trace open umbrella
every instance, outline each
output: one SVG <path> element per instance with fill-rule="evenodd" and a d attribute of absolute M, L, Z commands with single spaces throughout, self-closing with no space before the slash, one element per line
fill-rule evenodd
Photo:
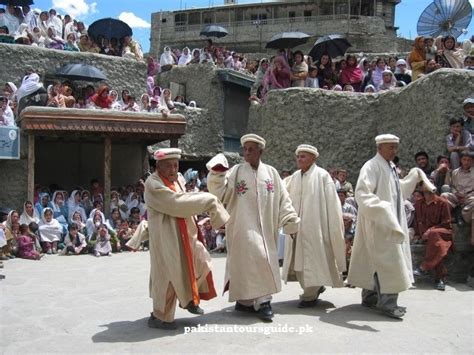
<path fill-rule="evenodd" d="M 274 35 L 266 45 L 265 48 L 280 49 L 293 48 L 299 45 L 306 43 L 311 36 L 305 33 L 301 32 L 282 32 Z"/>
<path fill-rule="evenodd" d="M 108 39 L 115 38 L 119 39 L 128 36 L 132 36 L 133 33 L 132 30 L 128 24 L 120 20 L 111 18 L 104 18 L 96 21 L 91 24 L 88 29 L 88 33 L 92 38 L 97 39 L 99 35 Z"/>
<path fill-rule="evenodd" d="M 208 37 L 215 37 L 219 38 L 224 37 L 229 34 L 228 33 L 228 32 L 224 27 L 215 25 L 209 25 L 205 27 L 204 27 L 200 34 L 201 35 Z"/>
<path fill-rule="evenodd" d="M 315 61 L 320 59 L 323 54 L 328 54 L 332 58 L 340 56 L 344 56 L 347 50 L 351 45 L 343 35 L 335 34 L 330 35 L 326 35 L 318 39 L 309 54 Z"/>
<path fill-rule="evenodd" d="M 98 81 L 107 80 L 107 79 L 104 73 L 95 67 L 87 64 L 79 63 L 74 64 L 68 64 L 58 69 L 55 73 L 55 75 L 73 80 Z"/>
<path fill-rule="evenodd" d="M 20 6 L 31 5 L 35 3 L 31 0 L 0 0 L 0 5 L 7 5 Z"/>

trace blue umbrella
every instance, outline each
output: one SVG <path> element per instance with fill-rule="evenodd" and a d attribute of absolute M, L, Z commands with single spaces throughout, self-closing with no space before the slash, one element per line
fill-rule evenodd
<path fill-rule="evenodd" d="M 133 34 L 132 30 L 129 25 L 122 21 L 117 19 L 109 18 L 104 18 L 96 21 L 90 25 L 88 29 L 88 33 L 92 38 L 97 39 L 99 35 L 108 39 L 115 38 L 120 39 L 126 36 L 132 36 Z"/>
<path fill-rule="evenodd" d="M 108 80 L 104 73 L 95 67 L 87 64 L 79 63 L 74 64 L 68 64 L 58 69 L 55 73 L 55 75 L 73 80 L 95 81 L 99 81 Z"/>
<path fill-rule="evenodd" d="M 215 25 L 209 25 L 205 27 L 204 27 L 200 34 L 201 35 L 208 37 L 215 37 L 219 38 L 224 37 L 228 34 L 228 32 L 224 27 Z"/>

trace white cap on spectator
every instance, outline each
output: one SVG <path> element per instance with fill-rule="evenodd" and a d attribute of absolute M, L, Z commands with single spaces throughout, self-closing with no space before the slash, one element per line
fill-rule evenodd
<path fill-rule="evenodd" d="M 463 102 L 463 106 L 465 106 L 469 104 L 470 104 L 474 105 L 474 97 L 469 97 L 471 98 L 466 98 Z"/>
<path fill-rule="evenodd" d="M 396 66 L 402 65 L 407 66 L 407 64 L 406 60 L 402 59 L 399 59 L 398 61 L 397 59 Z"/>
<path fill-rule="evenodd" d="M 243 136 L 242 136 L 240 141 L 242 146 L 247 142 L 253 142 L 258 144 L 264 149 L 266 145 L 266 140 L 261 137 L 255 134 L 247 134 Z"/>
<path fill-rule="evenodd" d="M 317 158 L 319 157 L 319 153 L 316 147 L 306 144 L 302 144 L 298 146 L 295 152 L 296 155 L 301 152 L 306 152 L 315 155 L 316 159 Z"/>
<path fill-rule="evenodd" d="M 378 135 L 375 139 L 376 145 L 388 143 L 396 143 L 398 144 L 400 140 L 399 137 L 396 136 L 392 134 L 381 134 L 383 135 Z"/>
<path fill-rule="evenodd" d="M 162 148 L 157 150 L 154 154 L 154 158 L 158 161 L 170 159 L 180 159 L 181 157 L 181 150 L 177 148 Z"/>

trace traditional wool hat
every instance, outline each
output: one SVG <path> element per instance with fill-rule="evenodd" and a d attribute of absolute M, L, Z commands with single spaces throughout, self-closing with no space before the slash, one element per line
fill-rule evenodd
<path fill-rule="evenodd" d="M 177 148 L 162 148 L 157 150 L 154 154 L 154 158 L 158 161 L 170 159 L 180 159 L 181 157 L 181 150 Z"/>
<path fill-rule="evenodd" d="M 229 168 L 229 165 L 227 160 L 223 153 L 219 153 L 214 157 L 206 164 L 206 168 L 209 170 L 213 169 L 214 166 L 220 165 L 227 169 Z"/>
<path fill-rule="evenodd" d="M 398 61 L 397 59 L 396 66 L 402 65 L 407 66 L 407 64 L 406 60 L 402 59 L 399 59 Z"/>
<path fill-rule="evenodd" d="M 254 142 L 262 146 L 263 150 L 265 148 L 266 142 L 263 138 L 255 134 L 247 134 L 243 136 L 242 136 L 240 141 L 242 146 L 247 142 Z"/>
<path fill-rule="evenodd" d="M 378 135 L 375 139 L 376 145 L 387 143 L 396 143 L 398 144 L 400 140 L 399 137 L 396 136 L 392 134 L 381 134 L 383 135 Z"/>
<path fill-rule="evenodd" d="M 295 152 L 296 155 L 301 152 L 306 152 L 315 155 L 316 159 L 317 158 L 319 157 L 319 153 L 316 147 L 306 144 L 302 144 L 298 146 Z"/>
<path fill-rule="evenodd" d="M 468 97 L 470 98 L 466 98 L 463 102 L 463 106 L 470 105 L 468 104 L 474 105 L 474 97 Z"/>

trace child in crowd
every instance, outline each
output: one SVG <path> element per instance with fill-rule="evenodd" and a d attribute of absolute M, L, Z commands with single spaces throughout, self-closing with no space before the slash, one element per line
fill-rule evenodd
<path fill-rule="evenodd" d="M 42 255 L 36 251 L 34 234 L 30 233 L 28 226 L 29 225 L 23 224 L 19 226 L 19 231 L 20 235 L 16 238 L 18 245 L 18 256 L 21 258 L 26 259 L 39 260 Z"/>
<path fill-rule="evenodd" d="M 96 237 L 96 241 L 94 249 L 94 253 L 96 257 L 105 256 L 112 256 L 112 247 L 110 241 L 110 236 L 108 232 L 107 227 L 104 223 L 99 228 L 99 230 Z"/>
<path fill-rule="evenodd" d="M 128 241 L 133 235 L 134 233 L 134 229 L 130 228 L 129 223 L 125 220 L 123 220 L 118 229 L 117 232 L 118 237 L 120 241 L 121 245 L 125 245 Z M 134 222 L 130 222 L 131 225 Z"/>
<path fill-rule="evenodd" d="M 319 88 L 318 72 L 318 68 L 315 66 L 310 66 L 308 70 L 308 75 L 305 81 L 305 87 L 314 88 Z"/>
<path fill-rule="evenodd" d="M 86 238 L 83 234 L 78 231 L 78 226 L 75 222 L 68 226 L 68 233 L 65 238 L 64 242 L 65 246 L 62 252 L 62 255 L 77 255 L 87 253 L 88 250 L 87 245 Z"/>

